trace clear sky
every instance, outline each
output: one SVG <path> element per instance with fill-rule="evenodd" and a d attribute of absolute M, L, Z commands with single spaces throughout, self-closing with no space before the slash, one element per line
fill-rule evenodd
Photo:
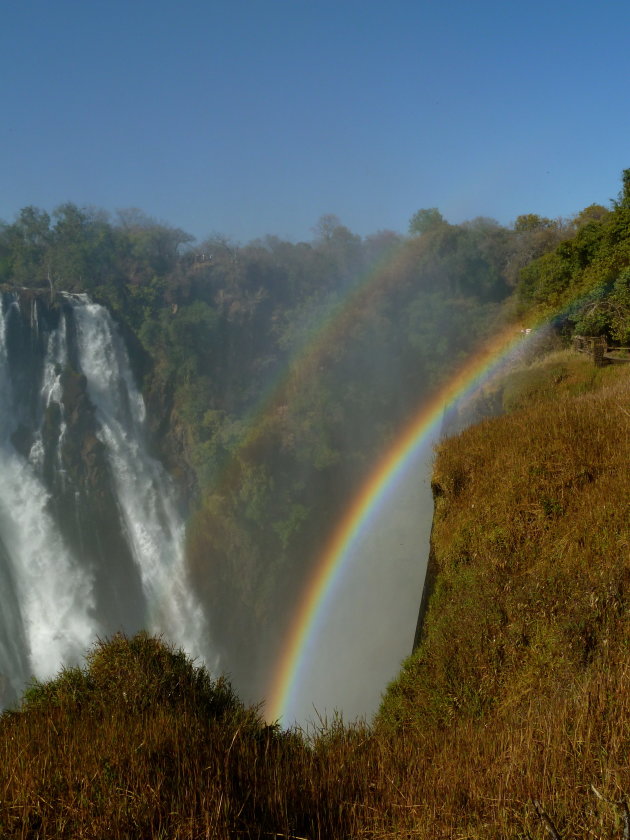
<path fill-rule="evenodd" d="M 319 215 L 335 212 L 350 229 L 363 235 L 385 228 L 406 232 L 409 218 L 417 208 L 437 206 L 451 223 L 484 214 L 508 225 L 519 213 L 536 212 L 553 217 L 569 215 L 594 202 L 606 204 L 619 191 L 621 170 L 630 166 L 630 3 L 583 0 L 386 0 L 4 0 L 0 26 L 0 219 L 11 222 L 19 209 L 30 204 L 49 210 L 66 201 L 113 210 L 134 206 L 201 239 L 217 231 L 242 242 L 270 233 L 294 240 L 309 239 Z"/>

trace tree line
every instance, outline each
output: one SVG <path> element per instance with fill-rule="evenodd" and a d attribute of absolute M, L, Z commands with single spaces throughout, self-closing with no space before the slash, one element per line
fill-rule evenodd
<path fill-rule="evenodd" d="M 0 284 L 88 293 L 110 308 L 125 333 L 149 408 L 155 446 L 182 488 L 188 507 L 188 555 L 191 572 L 212 616 L 214 636 L 222 642 L 238 688 L 258 697 L 260 647 L 272 645 L 281 629 L 273 619 L 320 550 L 330 528 L 399 427 L 432 391 L 500 321 L 541 305 L 553 307 L 568 288 L 588 281 L 611 248 L 616 255 L 606 275 L 603 297 L 609 302 L 587 312 L 614 314 L 626 259 L 624 231 L 630 218 L 626 192 L 611 211 L 594 204 L 570 220 L 552 220 L 532 213 L 519 216 L 510 228 L 485 217 L 450 225 L 436 207 L 420 210 L 410 220 L 408 236 L 386 230 L 361 238 L 330 214 L 319 219 L 311 241 L 293 243 L 271 236 L 242 245 L 216 234 L 197 244 L 187 232 L 158 222 L 137 210 L 121 211 L 113 218 L 102 211 L 64 203 L 51 214 L 30 206 L 21 211 L 13 222 L 0 225 Z M 325 324 L 337 326 L 321 341 Z"/>

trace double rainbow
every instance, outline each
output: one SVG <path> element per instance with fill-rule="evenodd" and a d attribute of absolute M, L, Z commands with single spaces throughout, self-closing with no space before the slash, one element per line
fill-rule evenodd
<path fill-rule="evenodd" d="M 369 526 L 382 501 L 396 485 L 406 467 L 424 447 L 438 436 L 445 409 L 454 402 L 463 400 L 500 370 L 524 344 L 534 339 L 537 333 L 533 330 L 521 331 L 513 325 L 482 346 L 453 377 L 427 400 L 408 424 L 402 429 L 394 443 L 377 465 L 335 528 L 307 583 L 271 678 L 266 709 L 267 720 L 280 720 L 288 714 L 308 658 L 308 651 L 318 630 L 318 622 L 334 596 L 336 584 L 353 546 Z"/>
<path fill-rule="evenodd" d="M 463 400 L 498 370 L 524 342 L 535 337 L 534 330 L 525 335 L 515 326 L 510 326 L 480 347 L 450 380 L 421 405 L 413 418 L 399 433 L 395 441 L 379 462 L 334 529 L 307 582 L 272 672 L 267 693 L 266 718 L 273 721 L 287 717 L 318 634 L 318 628 L 325 615 L 352 549 L 367 529 L 384 501 L 421 450 L 437 438 L 445 409 L 454 402 Z M 399 258 L 404 260 L 404 247 L 394 250 L 370 271 L 357 279 L 342 296 L 325 310 L 293 349 L 291 363 L 280 367 L 241 424 L 242 432 L 232 454 L 243 452 L 264 436 L 267 421 L 288 406 L 301 383 L 310 380 L 326 362 L 330 349 L 342 342 L 364 315 L 377 310 L 379 302 L 397 283 Z M 232 483 L 239 480 L 238 459 L 230 457 L 217 477 L 216 492 L 220 494 Z"/>

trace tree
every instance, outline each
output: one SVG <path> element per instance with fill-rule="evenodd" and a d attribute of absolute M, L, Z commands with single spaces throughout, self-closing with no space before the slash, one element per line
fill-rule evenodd
<path fill-rule="evenodd" d="M 581 211 L 574 217 L 573 222 L 574 227 L 578 229 L 589 223 L 602 221 L 605 217 L 609 215 L 610 211 L 602 205 L 594 203 L 588 206 Z"/>
<path fill-rule="evenodd" d="M 8 253 L 8 257 L 6 261 L 9 276 L 12 281 L 24 286 L 43 285 L 46 281 L 49 253 L 51 243 L 50 216 L 44 211 L 32 206 L 29 206 L 21 210 L 15 222 L 4 230 L 4 238 Z"/>
<path fill-rule="evenodd" d="M 80 207 L 68 202 L 56 208 L 53 214 L 55 223 L 52 233 L 48 270 L 49 283 L 54 282 L 66 289 L 88 289 L 100 284 L 112 281 L 116 276 L 115 245 L 113 231 L 106 214 L 96 208 Z"/>
<path fill-rule="evenodd" d="M 439 210 L 436 207 L 417 210 L 411 218 L 409 224 L 409 233 L 412 235 L 420 235 L 446 222 Z"/>
<path fill-rule="evenodd" d="M 614 206 L 617 208 L 626 209 L 630 208 L 630 168 L 622 170 L 622 189 L 619 194 L 617 201 L 613 201 Z"/>
<path fill-rule="evenodd" d="M 324 271 L 326 280 L 322 285 L 334 286 L 352 280 L 361 268 L 361 238 L 349 230 L 336 215 L 332 214 L 321 216 L 313 230 L 316 236 L 313 246 L 323 259 L 325 263 Z"/>
<path fill-rule="evenodd" d="M 519 215 L 514 222 L 514 230 L 517 232 L 525 232 L 537 230 L 551 229 L 556 226 L 555 222 L 547 217 L 543 217 L 537 214 L 531 213 Z"/>
<path fill-rule="evenodd" d="M 364 249 L 367 263 L 371 264 L 392 254 L 402 245 L 403 239 L 400 234 L 390 230 L 380 230 L 375 233 L 366 236 L 364 240 Z"/>
<path fill-rule="evenodd" d="M 335 230 L 341 226 L 341 221 L 337 215 L 329 213 L 322 215 L 312 229 L 317 241 L 322 242 L 329 241 L 333 236 Z"/>

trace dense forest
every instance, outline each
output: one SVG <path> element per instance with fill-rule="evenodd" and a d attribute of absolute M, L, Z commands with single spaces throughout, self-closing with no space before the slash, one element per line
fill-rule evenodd
<path fill-rule="evenodd" d="M 271 237 L 241 246 L 217 235 L 196 246 L 185 232 L 156 222 L 137 210 L 120 211 L 114 220 L 102 212 L 65 204 L 51 215 L 30 206 L 0 230 L 0 283 L 50 291 L 86 292 L 109 308 L 123 330 L 148 408 L 155 449 L 179 483 L 188 516 L 188 564 L 214 624 L 212 630 L 237 687 L 253 700 L 265 689 L 265 676 L 290 612 L 284 608 L 319 553 L 330 527 L 398 429 L 424 399 L 513 308 L 511 297 L 522 267 L 566 238 L 599 210 L 591 208 L 571 222 L 552 221 L 533 214 L 521 216 L 510 230 L 482 217 L 461 225 L 449 225 L 435 208 L 418 211 L 411 219 L 407 237 L 386 230 L 361 239 L 330 214 L 319 219 L 311 242 L 290 243 Z"/>
<path fill-rule="evenodd" d="M 417 211 L 405 236 L 386 231 L 361 239 L 330 215 L 320 219 L 310 243 L 288 243 L 272 237 L 240 246 L 216 235 L 197 247 L 185 233 L 128 210 L 113 220 L 100 212 L 63 204 L 52 216 L 30 207 L 0 230 L 0 284 L 89 294 L 112 310 L 128 343 L 152 420 L 153 445 L 180 486 L 188 517 L 187 548 L 190 570 L 215 622 L 212 628 L 246 700 L 260 699 L 265 651 L 273 653 L 283 627 L 271 618 L 316 557 L 327 529 L 401 425 L 425 398 L 501 323 L 553 325 L 553 353 L 524 360 L 479 401 L 497 414 L 439 445 L 434 477 L 436 508 L 432 546 L 431 597 L 420 644 L 386 694 L 372 726 L 325 723 L 313 738 L 267 725 L 221 681 L 214 682 L 177 652 L 144 636 L 95 646 L 84 669 L 70 669 L 52 683 L 33 686 L 20 709 L 0 718 L 3 764 L 9 771 L 0 824 L 7 836 L 124 836 L 309 837 L 539 837 L 551 826 L 558 836 L 620 836 L 630 826 L 629 795 L 628 616 L 630 585 L 627 472 L 628 374 L 625 364 L 600 369 L 562 348 L 576 331 L 625 345 L 630 340 L 630 169 L 624 172 L 620 197 L 608 208 L 593 204 L 568 221 L 523 214 L 508 229 L 486 218 L 450 225 L 435 208 Z M 67 759 L 50 772 L 52 730 Z"/>

